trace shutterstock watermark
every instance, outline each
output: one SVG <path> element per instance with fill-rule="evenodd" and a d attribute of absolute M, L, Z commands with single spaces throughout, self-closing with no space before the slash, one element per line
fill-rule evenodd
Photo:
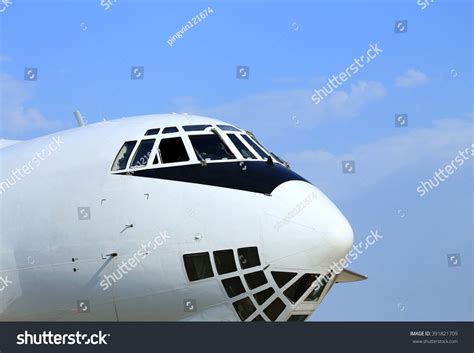
<path fill-rule="evenodd" d="M 153 240 L 141 245 L 140 249 L 135 252 L 127 261 L 123 261 L 118 265 L 116 270 L 112 274 L 108 275 L 107 274 L 103 275 L 104 279 L 100 281 L 100 285 L 104 291 L 111 287 L 115 283 L 120 280 L 127 274 L 132 271 L 135 267 L 139 265 L 142 260 L 153 251 L 159 247 L 165 244 L 168 239 L 170 239 L 170 236 L 168 236 L 166 231 L 158 233 L 160 234 L 153 239 Z"/>
<path fill-rule="evenodd" d="M 316 281 L 311 285 L 315 287 L 315 291 L 321 289 L 327 282 L 329 274 L 333 273 L 336 275 L 340 273 L 351 264 L 358 259 L 358 258 L 363 252 L 383 238 L 383 237 L 378 230 L 371 230 L 369 235 L 365 239 L 365 240 L 353 245 L 352 249 L 346 254 L 346 256 L 337 261 L 333 262 L 329 267 L 328 272 L 324 275 L 319 276 Z"/>
<path fill-rule="evenodd" d="M 429 7 L 434 1 L 435 0 L 417 0 L 417 4 L 421 9 L 422 10 L 423 10 Z"/>
<path fill-rule="evenodd" d="M 310 204 L 317 196 L 316 192 L 312 192 L 312 193 L 308 195 L 302 200 L 289 212 L 287 214 L 282 220 L 275 224 L 275 229 L 277 230 L 287 224 Z"/>
<path fill-rule="evenodd" d="M 9 6 L 13 4 L 11 0 L 0 0 L 0 13 L 2 13 L 6 11 L 7 10 Z"/>
<path fill-rule="evenodd" d="M 366 52 L 366 55 L 362 55 L 358 58 L 353 58 L 353 63 L 349 65 L 346 69 L 342 71 L 337 75 L 332 75 L 332 77 L 328 79 L 326 85 L 319 89 L 314 89 L 314 93 L 311 98 L 314 103 L 318 104 L 331 93 L 354 75 L 358 73 L 360 69 L 364 68 L 364 64 L 368 64 L 384 51 L 378 47 L 378 43 L 374 44 L 370 44 L 369 48 Z"/>
<path fill-rule="evenodd" d="M 208 17 L 208 16 L 214 12 L 214 11 L 211 7 L 207 7 L 209 8 L 202 10 L 199 14 L 195 16 L 190 20 L 177 32 L 169 38 L 167 42 L 170 47 L 172 47 L 178 39 L 181 39 L 184 33 L 197 24 Z"/>
<path fill-rule="evenodd" d="M 1 275 L 0 278 L 0 292 L 1 292 L 6 289 L 9 285 L 13 283 L 12 281 L 8 280 L 8 276 L 2 277 Z"/>
<path fill-rule="evenodd" d="M 117 1 L 118 0 L 100 0 L 100 4 L 104 9 L 105 10 L 109 10 Z"/>
<path fill-rule="evenodd" d="M 19 168 L 12 170 L 6 180 L 0 181 L 0 196 L 8 189 L 12 187 L 24 178 L 32 173 L 35 169 L 41 165 L 41 163 L 58 150 L 60 146 L 65 143 L 58 137 L 52 137 L 52 142 L 49 143 L 47 147 L 36 153 L 29 161 Z"/>
<path fill-rule="evenodd" d="M 419 194 L 421 198 L 422 197 L 432 190 L 439 186 L 443 182 L 448 179 L 450 175 L 454 174 L 460 166 L 461 167 L 469 158 L 474 156 L 474 143 L 469 147 L 458 151 L 458 153 L 450 162 L 442 168 L 440 168 L 434 173 L 433 177 L 426 181 L 420 181 L 420 186 L 418 186 L 416 190 Z"/>
<path fill-rule="evenodd" d="M 81 334 L 78 330 L 76 333 L 64 334 L 56 334 L 49 331 L 44 331 L 41 333 L 31 333 L 25 330 L 23 333 L 17 335 L 17 339 L 16 344 L 19 345 L 107 345 L 106 338 L 110 338 L 110 334 L 100 331 L 94 334 Z"/>

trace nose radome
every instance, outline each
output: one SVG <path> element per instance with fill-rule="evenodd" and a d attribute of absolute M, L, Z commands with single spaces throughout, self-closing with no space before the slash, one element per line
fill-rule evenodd
<path fill-rule="evenodd" d="M 333 217 L 333 222 L 330 226 L 327 232 L 331 239 L 330 242 L 334 248 L 334 252 L 340 255 L 340 258 L 344 257 L 351 248 L 353 244 L 354 237 L 352 228 L 346 218 L 332 202 L 328 199 L 332 206 L 334 206 L 335 210 Z"/>
<path fill-rule="evenodd" d="M 283 266 L 321 268 L 326 268 L 336 261 L 344 257 L 352 247 L 354 238 L 352 229 L 347 219 L 329 198 L 314 186 L 306 182 L 298 181 L 289 181 L 278 186 L 272 193 L 272 207 L 266 211 L 270 218 L 273 240 L 279 239 L 278 243 L 284 246 L 284 251 L 274 249 L 274 260 Z"/>

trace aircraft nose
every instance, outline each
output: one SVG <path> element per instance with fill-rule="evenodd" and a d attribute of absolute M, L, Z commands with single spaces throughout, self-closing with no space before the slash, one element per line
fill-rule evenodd
<path fill-rule="evenodd" d="M 267 226 L 271 230 L 266 233 L 271 237 L 266 244 L 270 262 L 286 267 L 295 268 L 306 268 L 310 270 L 326 270 L 330 265 L 344 257 L 352 247 L 354 237 L 352 229 L 347 219 L 328 197 L 317 188 L 309 183 L 300 181 L 289 181 L 278 186 L 272 193 L 272 205 L 266 212 Z"/>

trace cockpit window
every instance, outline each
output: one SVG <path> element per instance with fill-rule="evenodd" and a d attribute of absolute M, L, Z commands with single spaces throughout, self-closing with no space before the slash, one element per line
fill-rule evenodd
<path fill-rule="evenodd" d="M 128 141 L 123 144 L 123 145 L 119 151 L 115 159 L 112 167 L 112 171 L 122 170 L 126 168 L 128 160 L 134 147 L 135 147 L 137 141 Z"/>
<path fill-rule="evenodd" d="M 255 155 L 248 149 L 238 137 L 236 134 L 228 134 L 229 139 L 230 139 L 239 151 L 244 158 L 249 159 L 256 159 Z"/>
<path fill-rule="evenodd" d="M 174 127 L 167 127 L 163 129 L 162 133 L 164 134 L 169 133 L 178 132 L 178 131 L 177 127 L 176 127 L 172 126 Z"/>
<path fill-rule="evenodd" d="M 217 160 L 234 159 L 236 158 L 229 149 L 220 138 L 217 134 L 204 135 L 190 135 L 189 138 L 199 159 L 208 160 Z"/>
<path fill-rule="evenodd" d="M 221 130 L 226 131 L 240 131 L 240 130 L 232 126 L 228 125 L 217 125 Z"/>
<path fill-rule="evenodd" d="M 242 135 L 242 136 L 249 144 L 260 156 L 260 157 L 264 159 L 268 158 L 268 154 L 265 152 L 264 152 L 262 148 L 255 143 L 255 141 L 248 136 L 246 135 Z"/>
<path fill-rule="evenodd" d="M 157 135 L 159 133 L 160 129 L 161 128 L 154 128 L 156 129 L 151 129 L 147 130 L 145 134 L 146 136 L 151 135 Z"/>
<path fill-rule="evenodd" d="M 162 163 L 170 163 L 188 161 L 189 159 L 186 149 L 181 138 L 179 136 L 174 138 L 170 138 L 162 139 L 159 146 L 158 151 L 161 156 Z"/>
<path fill-rule="evenodd" d="M 185 125 L 187 126 L 183 126 L 184 131 L 200 131 L 204 130 L 209 127 L 211 127 L 211 125 Z"/>
<path fill-rule="evenodd" d="M 130 166 L 132 168 L 137 168 L 144 167 L 146 166 L 154 144 L 155 140 L 156 139 L 150 139 L 146 140 L 142 140 L 139 146 L 138 147 Z"/>

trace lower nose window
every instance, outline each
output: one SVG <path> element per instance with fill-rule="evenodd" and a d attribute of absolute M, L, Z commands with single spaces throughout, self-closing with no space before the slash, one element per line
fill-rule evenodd
<path fill-rule="evenodd" d="M 263 271 L 260 271 L 251 273 L 244 275 L 246 281 L 250 289 L 253 289 L 263 285 L 267 283 L 267 280 Z"/>
<path fill-rule="evenodd" d="M 264 312 L 271 321 L 275 321 L 283 311 L 285 309 L 285 305 L 281 299 L 280 298 L 276 298 L 265 310 L 264 308 Z"/>
<path fill-rule="evenodd" d="M 298 274 L 295 273 L 285 272 L 275 272 L 277 271 L 271 273 L 275 281 L 279 288 L 280 288 L 282 287 Z"/>
<path fill-rule="evenodd" d="M 258 304 L 261 305 L 269 299 L 275 292 L 275 290 L 271 287 L 255 294 L 254 293 L 254 297 Z"/>
<path fill-rule="evenodd" d="M 257 247 L 248 247 L 246 248 L 242 248 L 238 249 L 238 256 L 240 264 L 242 269 L 245 269 L 253 267 L 260 266 L 260 261 Z"/>
<path fill-rule="evenodd" d="M 308 316 L 309 315 L 293 315 L 289 317 L 288 321 L 305 321 Z"/>
<path fill-rule="evenodd" d="M 232 272 L 237 271 L 236 262 L 235 264 L 233 250 L 220 250 L 218 251 L 214 251 L 214 259 L 216 267 L 218 274 L 223 274 Z"/>
<path fill-rule="evenodd" d="M 310 287 L 312 283 L 316 280 L 316 275 L 310 274 L 305 274 L 301 277 L 293 284 L 286 290 L 284 292 L 285 296 L 291 301 L 294 303 L 298 301 L 302 296 Z"/>
<path fill-rule="evenodd" d="M 324 276 L 322 277 L 318 277 L 318 281 L 316 282 L 320 282 L 318 286 L 309 294 L 305 300 L 306 301 L 317 301 L 320 297 L 328 281 L 328 277 Z"/>
<path fill-rule="evenodd" d="M 234 297 L 245 292 L 245 289 L 239 277 L 233 277 L 231 278 L 222 280 L 222 282 L 227 293 L 230 298 Z"/>
<path fill-rule="evenodd" d="M 203 253 L 187 254 L 183 256 L 183 258 L 187 274 L 190 281 L 194 281 L 206 278 L 213 277 L 213 273 L 209 255 L 206 251 Z"/>
<path fill-rule="evenodd" d="M 249 297 L 242 299 L 233 303 L 233 305 L 235 309 L 242 321 L 246 320 L 246 319 L 256 311 L 256 309 Z"/>

